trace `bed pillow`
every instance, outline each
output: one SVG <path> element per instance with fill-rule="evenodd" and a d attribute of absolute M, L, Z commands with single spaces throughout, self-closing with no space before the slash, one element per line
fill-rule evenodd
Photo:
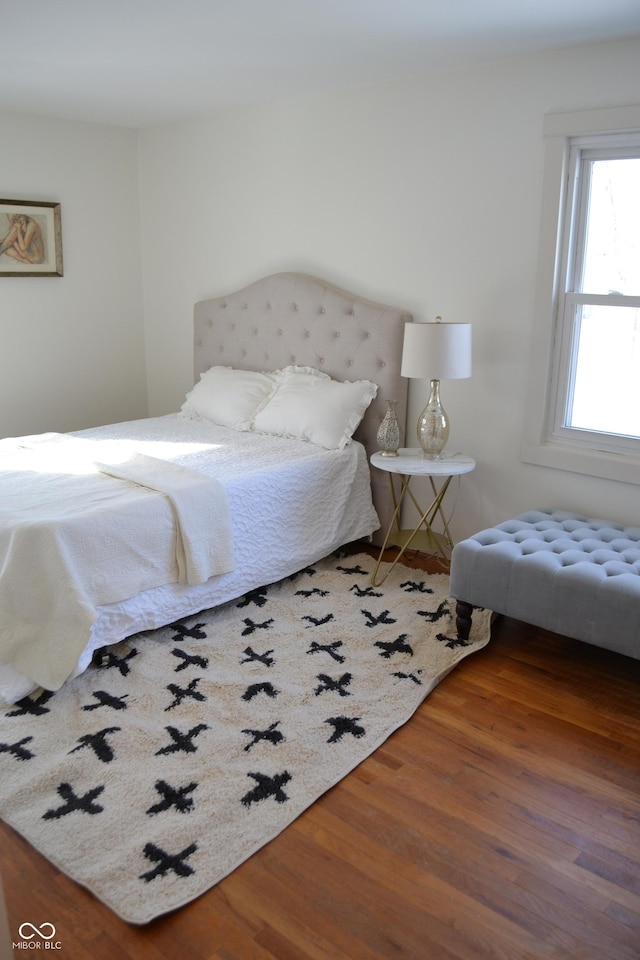
<path fill-rule="evenodd" d="M 280 371 L 278 387 L 266 404 L 257 414 L 254 421 L 254 429 L 259 432 L 307 440 L 328 449 L 342 449 L 348 443 L 377 392 L 377 386 L 369 381 L 337 381 L 314 369 L 293 367 Z"/>
<path fill-rule="evenodd" d="M 254 417 L 267 401 L 277 386 L 278 380 L 276 374 L 237 369 L 221 366 L 214 366 L 202 374 L 199 382 L 188 395 L 180 410 L 185 416 L 205 418 L 217 424 L 241 430 L 251 430 Z"/>

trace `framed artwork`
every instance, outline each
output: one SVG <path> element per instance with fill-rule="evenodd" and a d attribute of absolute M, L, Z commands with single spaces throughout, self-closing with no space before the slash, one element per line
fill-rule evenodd
<path fill-rule="evenodd" d="M 60 204 L 25 200 L 0 200 L 0 276 L 47 276 L 52 277 L 63 276 L 63 264 Z"/>

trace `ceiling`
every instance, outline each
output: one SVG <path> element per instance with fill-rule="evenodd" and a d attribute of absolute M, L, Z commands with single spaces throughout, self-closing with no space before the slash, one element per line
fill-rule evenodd
<path fill-rule="evenodd" d="M 405 75 L 441 65 L 532 52 L 539 49 L 640 35 L 640 0 L 26 0 L 0 0 L 0 110 L 139 127 L 208 114 L 228 106 L 257 103 Z"/>

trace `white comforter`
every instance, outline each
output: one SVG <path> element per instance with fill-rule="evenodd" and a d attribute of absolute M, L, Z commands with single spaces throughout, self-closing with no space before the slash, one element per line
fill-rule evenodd
<path fill-rule="evenodd" d="M 353 443 L 340 451 L 326 451 L 310 443 L 236 431 L 174 414 L 167 416 L 100 427 L 77 434 L 78 439 L 101 444 L 99 461 L 113 464 L 139 454 L 182 466 L 221 482 L 228 500 L 235 567 L 198 585 L 180 584 L 173 540 L 156 560 L 171 561 L 174 576 L 161 586 L 146 586 L 150 578 L 141 576 L 134 563 L 126 560 L 116 573 L 127 599 L 114 599 L 121 591 L 101 578 L 101 543 L 87 542 L 87 562 L 108 599 L 99 607 L 99 616 L 85 638 L 85 644 L 66 674 L 68 678 L 88 668 L 93 651 L 137 632 L 152 629 L 243 595 L 250 590 L 285 577 L 325 556 L 344 543 L 366 537 L 380 526 L 372 503 L 367 455 L 361 444 Z M 0 698 L 13 703 L 40 685 L 53 690 L 54 686 L 43 678 L 43 665 L 62 655 L 48 629 L 40 632 L 33 651 L 37 669 L 21 669 L 15 656 L 0 655 Z M 149 532 L 148 501 L 155 496 L 140 487 L 133 525 L 125 525 L 129 540 L 134 543 Z M 67 597 L 59 597 L 55 614 L 63 619 L 68 615 Z M 172 511 L 165 501 L 166 514 L 159 526 L 174 530 Z M 7 447 L 8 441 L 0 441 L 0 457 Z M 51 482 L 63 484 L 64 474 Z M 74 657 L 64 655 L 67 666 Z"/>
<path fill-rule="evenodd" d="M 170 582 L 199 583 L 234 568 L 227 497 L 220 481 L 178 464 L 135 452 L 125 445 L 97 439 L 87 440 L 56 434 L 51 434 L 0 443 L 0 659 L 51 689 L 57 689 L 71 672 L 86 642 L 101 605 L 123 600 L 135 593 Z"/>

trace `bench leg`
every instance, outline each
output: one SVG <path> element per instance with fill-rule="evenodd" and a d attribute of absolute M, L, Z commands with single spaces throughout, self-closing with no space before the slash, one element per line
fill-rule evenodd
<path fill-rule="evenodd" d="M 456 605 L 456 616 L 457 638 L 462 641 L 466 642 L 469 638 L 472 622 L 472 618 L 473 606 L 465 601 L 457 600 Z"/>

